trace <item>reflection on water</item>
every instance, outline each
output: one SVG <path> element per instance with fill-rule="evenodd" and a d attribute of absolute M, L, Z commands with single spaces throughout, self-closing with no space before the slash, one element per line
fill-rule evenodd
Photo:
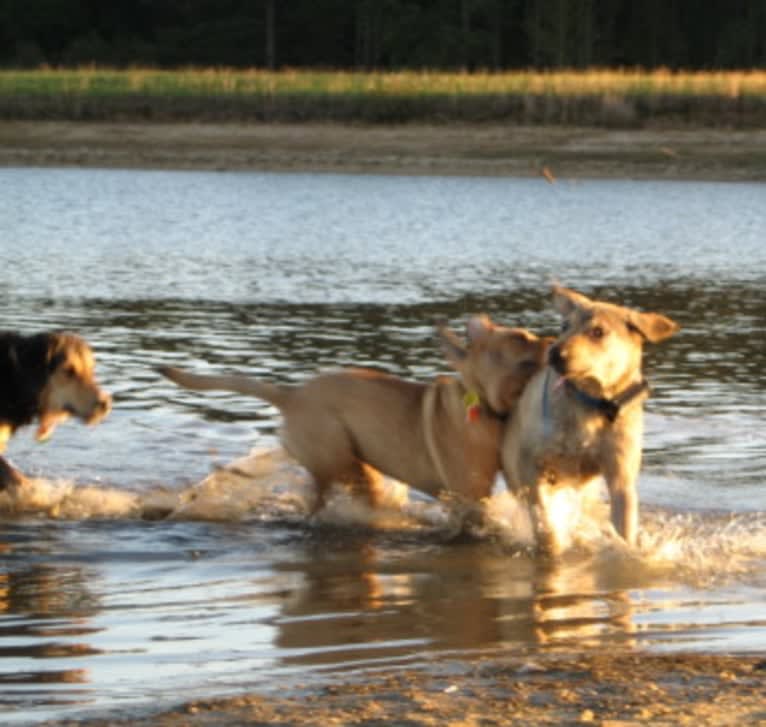
<path fill-rule="evenodd" d="M 279 622 L 278 647 L 296 651 L 287 659 L 291 663 L 316 664 L 346 661 L 355 666 L 377 660 L 416 660 L 429 651 L 471 654 L 501 647 L 510 648 L 531 644 L 547 644 L 574 639 L 582 645 L 593 638 L 599 643 L 612 640 L 623 641 L 633 633 L 631 601 L 624 591 L 603 590 L 594 580 L 595 573 L 553 564 L 544 565 L 524 556 L 509 557 L 509 552 L 482 544 L 449 545 L 410 555 L 402 554 L 401 561 L 368 563 L 359 558 L 330 552 L 319 568 L 315 562 L 295 596 L 289 601 Z M 318 628 L 316 613 L 332 614 L 332 628 Z M 368 558 L 382 558 L 375 548 L 359 549 Z M 338 651 L 348 654 L 340 660 Z"/>
<path fill-rule="evenodd" d="M 764 188 L 758 185 L 604 182 L 550 185 L 532 180 L 34 170 L 1 170 L 0 329 L 75 328 L 95 344 L 100 378 L 116 398 L 112 416 L 95 430 L 68 423 L 43 447 L 23 430 L 8 450 L 17 465 L 38 479 L 21 500 L 0 494 L 0 716 L 8 722 L 175 701 L 186 693 L 221 693 L 311 677 L 316 671 L 431 663 L 434 659 L 537 648 L 764 649 L 765 639 L 766 508 L 762 491 L 766 451 L 762 412 L 766 403 Z M 476 311 L 547 334 L 558 330 L 547 290 L 553 278 L 593 295 L 664 313 L 681 323 L 682 334 L 645 354 L 653 395 L 647 406 L 645 461 L 641 479 L 642 531 L 638 551 L 626 553 L 606 535 L 600 502 L 579 525 L 579 547 L 555 564 L 532 557 L 521 547 L 519 509 L 502 489 L 495 497 L 496 530 L 454 543 L 442 506 L 392 484 L 389 510 L 374 514 L 340 494 L 320 524 L 305 520 L 312 489 L 303 471 L 276 451 L 277 413 L 264 403 L 225 393 L 196 394 L 176 388 L 154 372 L 159 364 L 182 364 L 213 371 L 240 370 L 281 382 L 299 381 L 320 369 L 365 364 L 423 381 L 446 369 L 432 335 L 433 321 L 445 317 L 458 325 Z M 259 453 L 219 470 L 257 446 Z"/>

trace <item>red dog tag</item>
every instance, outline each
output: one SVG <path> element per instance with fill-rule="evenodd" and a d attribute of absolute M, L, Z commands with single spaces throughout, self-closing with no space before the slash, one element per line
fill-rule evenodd
<path fill-rule="evenodd" d="M 479 396 L 475 391 L 469 391 L 464 395 L 463 400 L 466 410 L 466 421 L 472 423 L 478 421 L 481 415 L 481 408 Z"/>

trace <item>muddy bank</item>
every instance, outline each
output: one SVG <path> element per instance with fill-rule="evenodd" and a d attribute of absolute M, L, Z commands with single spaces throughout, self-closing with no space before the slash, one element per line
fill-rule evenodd
<path fill-rule="evenodd" d="M 398 725 L 410 727 L 569 724 L 623 725 L 652 724 L 756 725 L 766 723 L 766 658 L 713 655 L 654 655 L 620 652 L 608 654 L 533 656 L 471 662 L 440 662 L 426 671 L 406 669 L 365 675 L 338 675 L 317 686 L 292 688 L 279 696 L 252 693 L 234 698 L 189 701 L 170 711 L 117 716 L 113 719 L 85 721 L 90 725 L 154 725 L 168 727 L 246 724 L 279 725 L 357 725 L 363 727 Z"/>
<path fill-rule="evenodd" d="M 282 124 L 263 123 L 245 124 L 0 121 L 0 165 L 174 169 L 336 172 L 517 176 L 545 176 L 549 181 L 582 178 L 639 178 L 756 181 L 766 181 L 766 130 L 670 129 L 613 130 L 596 128 L 515 126 L 499 124 L 400 125 Z"/>

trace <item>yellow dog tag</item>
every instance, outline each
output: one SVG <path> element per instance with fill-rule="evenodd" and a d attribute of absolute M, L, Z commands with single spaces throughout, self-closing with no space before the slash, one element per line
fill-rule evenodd
<path fill-rule="evenodd" d="M 476 391 L 471 390 L 466 392 L 463 397 L 463 402 L 466 409 L 466 422 L 475 422 L 480 418 L 481 412 L 480 398 Z"/>

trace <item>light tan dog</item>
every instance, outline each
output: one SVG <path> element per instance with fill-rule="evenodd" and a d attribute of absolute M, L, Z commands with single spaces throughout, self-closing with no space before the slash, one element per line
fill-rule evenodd
<path fill-rule="evenodd" d="M 564 319 L 563 332 L 549 350 L 548 365 L 534 376 L 523 393 L 505 434 L 502 447 L 502 466 L 509 488 L 524 497 L 532 507 L 534 525 L 541 545 L 554 553 L 561 550 L 561 543 L 550 518 L 551 497 L 558 487 L 581 487 L 596 476 L 604 476 L 609 494 L 612 525 L 628 544 L 635 544 L 638 524 L 638 502 L 636 483 L 641 463 L 643 422 L 642 403 L 648 393 L 648 385 L 642 374 L 642 347 L 645 340 L 656 344 L 678 331 L 678 325 L 661 314 L 640 312 L 608 303 L 594 301 L 573 291 L 557 286 L 553 290 L 555 306 Z"/>
<path fill-rule="evenodd" d="M 476 503 L 489 495 L 500 468 L 500 442 L 505 421 L 530 377 L 543 366 L 550 339 L 541 339 L 524 330 L 495 326 L 486 316 L 473 317 L 467 327 L 468 347 L 443 326 L 438 329 L 449 364 L 459 372 L 459 377 L 441 377 L 430 384 L 416 383 L 370 370 L 352 369 L 320 375 L 299 386 L 279 386 L 243 376 L 199 376 L 173 368 L 161 368 L 161 373 L 183 387 L 198 390 L 226 390 L 254 396 L 276 405 L 283 417 L 282 440 L 286 450 L 310 472 L 318 489 L 314 513 L 324 506 L 329 488 L 335 482 L 349 484 L 368 497 L 371 506 L 380 503 L 382 488 L 378 471 L 431 495 L 449 492 L 462 502 Z"/>

